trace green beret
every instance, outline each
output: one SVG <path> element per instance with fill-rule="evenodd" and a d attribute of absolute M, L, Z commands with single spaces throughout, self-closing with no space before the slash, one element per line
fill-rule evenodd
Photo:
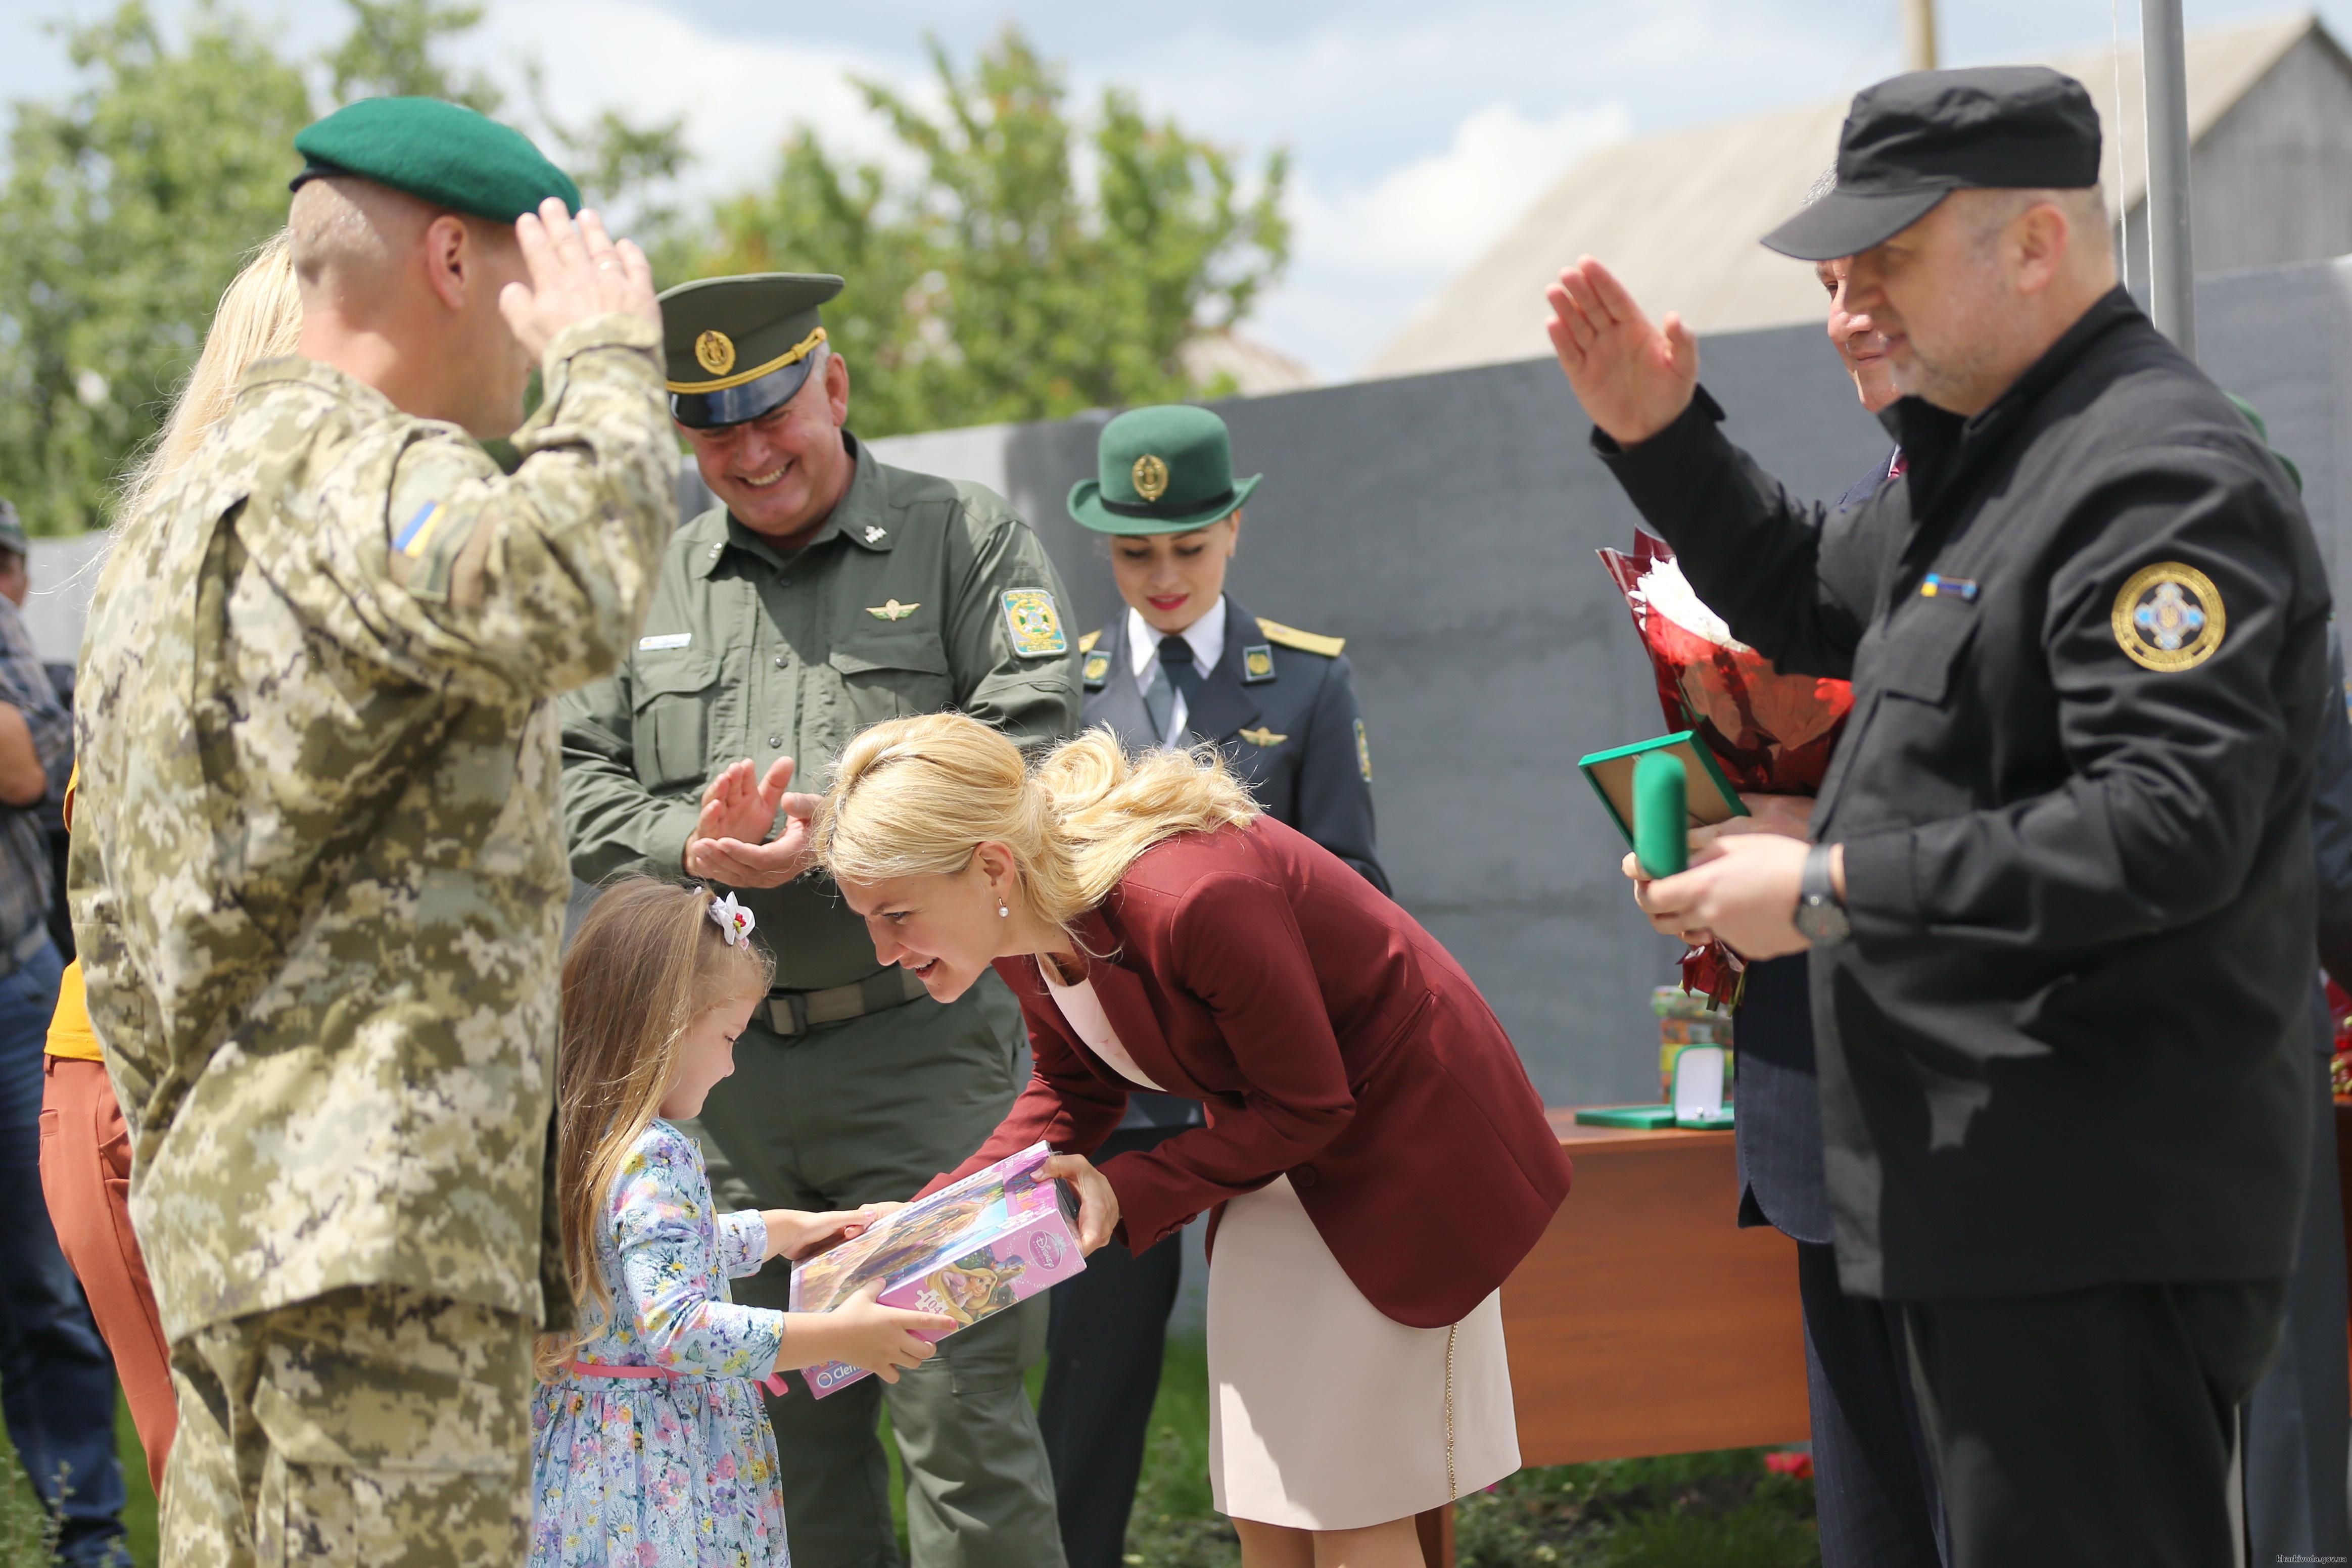
<path fill-rule="evenodd" d="M 536 209 L 549 197 L 561 197 L 570 212 L 577 212 L 582 199 L 575 183 L 546 158 L 528 137 L 468 108 L 428 97 L 380 97 L 357 100 L 310 124 L 296 136 L 294 147 L 308 162 L 289 189 L 323 175 L 348 174 L 365 178 L 452 211 L 508 224 Z"/>

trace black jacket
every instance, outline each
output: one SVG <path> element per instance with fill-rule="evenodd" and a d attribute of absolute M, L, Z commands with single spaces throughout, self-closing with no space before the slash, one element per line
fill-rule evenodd
<path fill-rule="evenodd" d="M 1801 954 L 1749 966 L 1737 1015 L 1738 1076 L 1736 1151 L 1739 1184 L 1738 1223 L 1744 1227 L 1770 1225 L 1798 1241 L 1828 1246 L 1834 1237 L 1823 1168 L 1823 1143 L 1807 957 Z M 1856 511 L 1889 482 L 1892 453 L 1845 491 L 1822 526 L 1832 549 L 1838 533 L 1853 527 Z"/>
<path fill-rule="evenodd" d="M 2107 1282 L 2283 1278 L 2289 1270 L 2306 1178 L 2309 978 L 2315 908 L 2310 812 L 2313 750 L 2325 700 L 2327 590 L 2312 532 L 2290 482 L 2244 420 L 2117 289 L 2093 308 L 1990 408 L 1969 421 L 1906 397 L 1881 417 L 1905 450 L 1907 471 L 1825 542 L 1819 508 L 1797 502 L 1720 434 L 1710 398 L 1634 450 L 1595 443 L 1706 602 L 1782 670 L 1851 677 L 1856 699 L 1812 819 L 1818 841 L 1843 843 L 1853 939 L 1811 955 L 1829 1183 L 1844 1287 L 1899 1300 L 2036 1294 Z M 2202 661 L 2165 673 L 2126 657 L 2123 640 L 2151 571 L 2160 582 L 2210 579 L 2220 639 Z"/>

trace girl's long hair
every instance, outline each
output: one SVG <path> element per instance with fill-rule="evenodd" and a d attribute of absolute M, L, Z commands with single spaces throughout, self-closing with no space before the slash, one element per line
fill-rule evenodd
<path fill-rule="evenodd" d="M 634 876 L 616 882 L 599 896 L 575 935 L 562 968 L 557 1113 L 557 1193 L 564 1267 L 580 1319 L 572 1331 L 539 1336 L 535 1362 L 543 1379 L 556 1377 L 594 1328 L 588 1307 L 608 1321 L 614 1307 L 595 1246 L 614 1182 L 673 1082 L 677 1045 L 705 1011 L 725 1001 L 767 989 L 772 961 L 755 942 L 730 946 L 708 913 L 712 895 L 705 889 Z"/>
<path fill-rule="evenodd" d="M 124 482 L 115 515 L 122 520 L 133 518 L 173 478 L 229 412 L 237 382 L 253 364 L 292 353 L 300 334 L 301 310 L 287 231 L 281 230 L 252 252 L 222 297 L 199 356 L 175 400 L 165 424 Z"/>
<path fill-rule="evenodd" d="M 1004 734 L 964 715 L 939 714 L 884 722 L 862 732 L 843 752 L 814 823 L 816 850 L 831 875 L 860 883 L 961 872 L 982 841 L 1005 844 L 1014 859 L 1023 896 L 1034 915 L 1068 934 L 1080 916 L 1102 903 L 1145 850 L 1177 834 L 1250 822 L 1258 810 L 1213 747 L 1129 756 L 1108 730 L 1088 730 L 1030 764 Z"/>

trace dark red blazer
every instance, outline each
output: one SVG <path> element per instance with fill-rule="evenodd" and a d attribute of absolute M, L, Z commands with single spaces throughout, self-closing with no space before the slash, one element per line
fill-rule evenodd
<path fill-rule="evenodd" d="M 1102 1166 L 1123 1210 L 1123 1239 L 1137 1251 L 1172 1234 L 1195 1215 L 1288 1174 L 1312 1221 L 1350 1279 L 1383 1314 L 1413 1327 L 1454 1324 L 1502 1283 L 1540 1236 L 1569 1190 L 1571 1169 L 1511 1042 L 1468 977 L 1439 944 L 1351 867 L 1299 833 L 1261 814 L 1248 827 L 1179 836 L 1145 852 L 1102 907 L 1079 925 L 1090 977 L 1110 1022 L 1139 1068 L 1166 1091 L 1204 1102 L 1209 1124 Z M 944 1184 L 1043 1139 L 1058 1149 L 1092 1154 L 1118 1124 L 1131 1085 L 1077 1040 L 1030 958 L 996 965 L 1021 1001 L 1033 1043 L 1034 1076 L 996 1133 Z"/>

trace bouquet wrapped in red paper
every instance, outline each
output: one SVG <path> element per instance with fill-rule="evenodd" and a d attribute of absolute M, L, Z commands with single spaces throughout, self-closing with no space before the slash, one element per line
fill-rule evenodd
<path fill-rule="evenodd" d="M 1622 591 L 1651 663 L 1664 719 L 1670 729 L 1694 729 L 1736 789 L 1744 793 L 1811 795 L 1818 789 L 1853 699 L 1845 681 L 1780 674 L 1764 656 L 1733 638 L 1726 623 L 1698 599 L 1664 541 L 1637 530 L 1632 555 L 1605 549 L 1596 552 Z M 1719 1004 L 1737 999 L 1743 962 L 1718 942 L 1686 953 L 1682 964 L 1685 988 Z"/>

